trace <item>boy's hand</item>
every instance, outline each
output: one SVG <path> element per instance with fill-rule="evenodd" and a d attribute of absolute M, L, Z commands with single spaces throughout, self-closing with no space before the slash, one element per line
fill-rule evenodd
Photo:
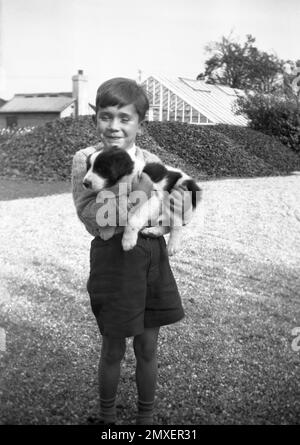
<path fill-rule="evenodd" d="M 166 234 L 170 231 L 169 227 L 157 226 L 153 227 L 146 227 L 143 229 L 142 229 L 141 233 L 152 238 L 156 238 Z"/>
<path fill-rule="evenodd" d="M 170 208 L 171 213 L 174 217 L 175 225 L 177 220 L 178 225 L 186 225 L 191 221 L 192 217 L 192 198 L 191 194 L 188 189 L 185 185 L 180 185 L 174 187 L 170 195 L 171 199 L 170 200 L 171 205 Z"/>
<path fill-rule="evenodd" d="M 157 237 L 167 234 L 170 230 L 170 225 L 181 226 L 189 223 L 192 217 L 192 202 L 191 195 L 186 186 L 182 185 L 174 188 L 170 194 L 166 194 L 162 203 L 160 214 L 156 222 L 157 226 L 147 227 L 142 230 L 142 233 L 148 236 Z"/>
<path fill-rule="evenodd" d="M 181 226 L 185 225 L 191 221 L 192 215 L 192 200 L 191 195 L 186 186 L 182 185 L 178 186 L 175 186 L 170 194 L 166 194 L 163 201 L 162 211 L 160 217 L 160 225 L 165 226 Z"/>

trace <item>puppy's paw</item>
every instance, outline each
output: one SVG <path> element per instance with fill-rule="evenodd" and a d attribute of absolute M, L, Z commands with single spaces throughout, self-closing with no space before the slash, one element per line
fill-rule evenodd
<path fill-rule="evenodd" d="M 131 239 L 128 237 L 123 237 L 122 240 L 122 246 L 124 251 L 128 251 L 133 249 L 135 247 L 136 243 L 136 239 Z"/>
<path fill-rule="evenodd" d="M 138 235 L 136 231 L 132 229 L 128 228 L 126 228 L 123 235 L 122 240 L 122 246 L 124 251 L 128 251 L 132 249 L 136 246 Z"/>
<path fill-rule="evenodd" d="M 144 223 L 143 219 L 138 215 L 136 214 L 132 214 L 134 215 L 130 215 L 127 228 L 129 229 L 127 230 L 134 230 L 138 231 L 143 227 Z"/>
<path fill-rule="evenodd" d="M 179 244 L 174 242 L 171 240 L 169 240 L 167 247 L 168 255 L 171 256 L 172 256 L 178 253 L 180 249 L 180 245 Z"/>

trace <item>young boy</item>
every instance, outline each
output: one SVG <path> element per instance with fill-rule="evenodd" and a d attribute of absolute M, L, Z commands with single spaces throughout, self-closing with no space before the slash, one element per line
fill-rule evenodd
<path fill-rule="evenodd" d="M 100 422 L 106 424 L 114 424 L 116 420 L 115 402 L 120 373 L 120 364 L 126 350 L 126 337 L 134 337 L 133 344 L 136 361 L 136 380 L 138 395 L 136 424 L 152 424 L 157 372 L 157 341 L 160 327 L 181 320 L 184 314 L 176 283 L 169 264 L 164 236 L 153 238 L 139 233 L 137 246 L 129 251 L 123 251 L 121 244 L 123 227 L 98 227 L 95 216 L 101 205 L 96 200 L 96 193 L 83 187 L 82 181 L 86 173 L 86 160 L 88 155 L 100 149 L 108 150 L 115 146 L 128 151 L 132 157 L 146 162 L 161 162 L 156 156 L 135 146 L 135 139 L 149 106 L 147 96 L 141 87 L 134 81 L 122 78 L 115 78 L 104 83 L 98 89 L 96 99 L 96 126 L 100 141 L 98 145 L 78 151 L 73 158 L 72 176 L 73 196 L 78 216 L 94 239 L 91 243 L 90 258 L 90 273 L 87 287 L 90 298 L 92 310 L 96 318 L 102 338 L 102 346 L 99 367 Z M 143 190 L 150 195 L 152 184 L 148 176 L 143 174 L 140 181 L 136 186 L 137 190 Z"/>

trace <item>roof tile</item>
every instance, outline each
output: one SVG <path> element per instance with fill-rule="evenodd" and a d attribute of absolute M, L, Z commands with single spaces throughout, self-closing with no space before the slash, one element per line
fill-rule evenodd
<path fill-rule="evenodd" d="M 60 112 L 75 101 L 75 99 L 71 97 L 69 93 L 43 93 L 39 94 L 35 93 L 36 94 L 17 94 L 9 101 L 0 108 L 0 113 L 19 113 L 42 112 Z"/>

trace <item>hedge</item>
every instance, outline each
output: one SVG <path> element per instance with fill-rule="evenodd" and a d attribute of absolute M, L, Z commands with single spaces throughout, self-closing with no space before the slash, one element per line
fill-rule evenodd
<path fill-rule="evenodd" d="M 300 169 L 300 157 L 285 147 L 275 139 L 246 128 L 225 126 L 198 126 L 181 123 L 171 123 L 149 122 L 144 125 L 143 134 L 137 138 L 138 145 L 158 155 L 167 164 L 181 168 L 198 179 L 214 177 L 279 175 L 288 173 L 294 170 Z M 14 176 L 40 180 L 70 180 L 72 157 L 77 150 L 96 143 L 98 139 L 91 116 L 84 116 L 75 119 L 71 118 L 58 119 L 36 128 L 27 133 L 21 132 L 14 133 L 11 137 L 0 143 L 0 175 L 9 177 Z"/>
<path fill-rule="evenodd" d="M 147 128 L 149 133 L 160 146 L 180 156 L 190 163 L 197 167 L 202 174 L 214 177 L 227 176 L 248 177 L 286 174 L 300 168 L 300 156 L 274 138 L 244 127 L 235 127 L 227 125 L 219 126 L 199 126 L 182 123 L 167 123 L 149 122 Z"/>
<path fill-rule="evenodd" d="M 279 142 L 278 137 L 270 136 L 250 128 L 246 129 L 238 126 L 220 125 L 215 126 L 215 130 L 220 133 L 227 136 L 236 143 L 241 144 L 246 151 L 252 156 L 253 155 L 260 158 L 282 173 L 289 172 L 298 168 L 299 170 L 300 155 L 283 144 Z"/>

